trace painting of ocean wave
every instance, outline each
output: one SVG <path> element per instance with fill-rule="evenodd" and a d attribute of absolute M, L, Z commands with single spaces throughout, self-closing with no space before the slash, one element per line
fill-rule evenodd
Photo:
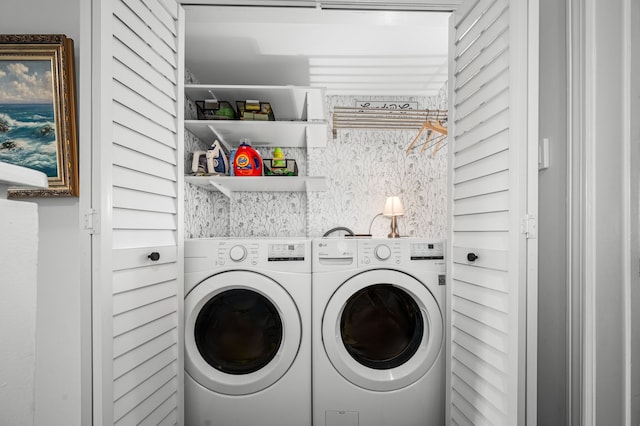
<path fill-rule="evenodd" d="M 53 104 L 0 104 L 0 161 L 33 169 L 43 172 L 49 177 L 54 177 L 58 176 L 57 149 L 54 110 Z"/>
<path fill-rule="evenodd" d="M 58 160 L 54 103 L 52 79 L 51 60 L 0 60 L 0 161 L 33 169 L 43 172 L 49 177 L 58 177 Z"/>
<path fill-rule="evenodd" d="M 17 187 L 8 189 L 7 198 L 79 196 L 79 189 L 77 123 L 76 124 L 74 51 L 73 40 L 61 34 L 0 34 L 0 161 L 42 172 L 48 177 L 48 188 Z"/>

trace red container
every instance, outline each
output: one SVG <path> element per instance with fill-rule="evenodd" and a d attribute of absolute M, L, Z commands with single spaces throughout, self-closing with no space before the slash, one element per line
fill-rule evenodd
<path fill-rule="evenodd" d="M 235 176 L 262 176 L 263 172 L 262 158 L 252 147 L 245 142 L 242 142 L 238 148 L 235 155 L 233 165 Z"/>

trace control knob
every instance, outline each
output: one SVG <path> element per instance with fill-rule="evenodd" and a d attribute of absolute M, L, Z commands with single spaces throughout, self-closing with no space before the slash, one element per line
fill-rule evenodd
<path fill-rule="evenodd" d="M 391 251 L 389 247 L 386 245 L 378 245 L 375 249 L 375 255 L 377 259 L 383 261 L 389 259 L 391 255 Z"/>
<path fill-rule="evenodd" d="M 240 245 L 236 245 L 231 248 L 229 252 L 229 256 L 231 260 L 235 262 L 239 262 L 245 259 L 247 254 L 246 248 L 245 247 Z"/>

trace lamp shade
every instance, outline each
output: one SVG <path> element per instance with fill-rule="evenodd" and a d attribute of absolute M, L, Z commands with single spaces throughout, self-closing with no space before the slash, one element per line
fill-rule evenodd
<path fill-rule="evenodd" d="M 388 216 L 399 216 L 404 215 L 405 211 L 401 201 L 400 201 L 399 197 L 395 196 L 391 196 L 386 198 L 385 207 L 384 205 L 383 215 Z"/>

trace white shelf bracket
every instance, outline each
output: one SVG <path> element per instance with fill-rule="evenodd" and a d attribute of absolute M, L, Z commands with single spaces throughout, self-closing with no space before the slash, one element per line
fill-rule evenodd
<path fill-rule="evenodd" d="M 212 125 L 207 125 L 207 126 L 212 133 L 215 139 L 219 140 L 225 147 L 229 152 L 231 148 L 229 144 L 224 138 L 223 136 L 218 133 Z M 203 141 L 203 142 L 208 143 L 207 141 Z"/>
<path fill-rule="evenodd" d="M 209 183 L 228 198 L 231 199 L 232 197 L 231 198 L 232 191 L 221 183 L 210 180 Z"/>
<path fill-rule="evenodd" d="M 323 141 L 323 138 L 327 139 L 326 125 L 317 125 L 310 124 L 305 127 L 305 140 L 307 148 L 311 148 L 322 147 L 326 146 L 326 142 Z"/>

